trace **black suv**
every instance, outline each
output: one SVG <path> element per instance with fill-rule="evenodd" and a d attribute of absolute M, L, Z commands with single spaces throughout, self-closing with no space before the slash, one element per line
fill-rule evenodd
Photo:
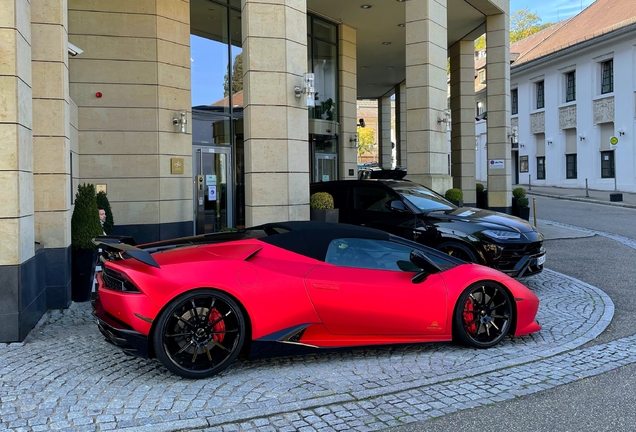
<path fill-rule="evenodd" d="M 463 260 L 493 267 L 513 277 L 527 276 L 541 272 L 546 257 L 542 234 L 525 220 L 505 214 L 476 208 L 459 208 L 440 195 L 423 185 L 403 180 L 370 179 L 366 180 L 346 180 L 315 183 L 311 184 L 311 193 L 328 192 L 334 197 L 335 207 L 339 209 L 339 222 L 372 227 L 433 247 Z"/>

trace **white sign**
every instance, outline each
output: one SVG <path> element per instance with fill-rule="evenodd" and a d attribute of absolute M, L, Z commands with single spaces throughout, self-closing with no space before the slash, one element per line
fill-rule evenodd
<path fill-rule="evenodd" d="M 504 169 L 504 160 L 502 159 L 498 159 L 494 160 L 490 160 L 489 163 L 489 167 L 492 169 Z"/>
<path fill-rule="evenodd" d="M 214 185 L 209 185 L 208 188 L 208 200 L 210 201 L 214 201 L 217 199 L 216 192 L 216 186 Z"/>
<path fill-rule="evenodd" d="M 329 175 L 322 175 L 322 181 L 325 182 L 329 181 Z"/>
<path fill-rule="evenodd" d="M 206 175 L 206 185 L 216 185 L 216 175 Z"/>

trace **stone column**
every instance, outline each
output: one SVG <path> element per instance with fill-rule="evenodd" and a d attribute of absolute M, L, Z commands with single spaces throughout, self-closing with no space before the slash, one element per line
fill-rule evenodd
<path fill-rule="evenodd" d="M 412 0 L 405 3 L 406 7 L 406 87 L 407 109 L 407 138 L 408 142 L 407 157 L 408 179 L 426 185 L 443 194 L 452 184 L 448 171 L 447 140 L 446 125 L 437 123 L 437 117 L 443 117 L 443 112 L 447 105 L 447 0 Z"/>
<path fill-rule="evenodd" d="M 296 98 L 293 86 L 303 86 L 303 75 L 307 70 L 306 0 L 242 0 L 242 22 L 244 82 L 246 217 L 247 226 L 275 221 L 309 220 L 309 172 L 308 117 L 305 97 Z"/>
<path fill-rule="evenodd" d="M 348 179 L 357 178 L 357 149 L 350 139 L 357 133 L 357 68 L 356 39 L 356 29 L 343 24 L 338 27 L 339 41 L 339 100 L 340 125 L 339 142 L 339 179 Z"/>
<path fill-rule="evenodd" d="M 87 2 L 83 0 L 69 0 L 69 40 L 85 51 L 70 60 L 70 93 L 79 110 L 79 158 L 80 182 L 106 185 L 115 221 L 116 233 L 133 235 L 138 242 L 150 241 L 192 234 L 192 161 L 190 71 L 190 6 L 188 0 L 164 0 Z M 173 125 L 173 119 L 185 110 L 188 120 L 185 134 Z M 183 159 L 183 174 L 171 174 L 171 158 Z"/>
<path fill-rule="evenodd" d="M 463 190 L 463 201 L 466 206 L 476 206 L 475 129 L 475 103 L 474 76 L 475 72 L 474 61 L 474 40 L 462 40 L 453 45 L 450 50 L 451 88 L 451 116 L 452 120 L 451 143 L 451 174 L 453 178 L 453 187 Z"/>
<path fill-rule="evenodd" d="M 68 35 L 67 0 L 31 0 L 32 42 L 33 112 L 35 120 L 33 126 L 34 199 L 35 221 L 35 238 L 45 249 L 47 265 L 46 278 L 47 291 L 46 300 L 47 308 L 56 309 L 68 307 L 71 301 L 70 292 L 70 241 L 71 199 L 70 154 L 71 123 L 68 72 Z"/>
<path fill-rule="evenodd" d="M 379 147 L 379 158 L 380 166 L 385 169 L 391 169 L 392 165 L 391 117 L 391 96 L 384 96 L 378 99 Z"/>
<path fill-rule="evenodd" d="M 31 4 L 24 0 L 5 0 L 0 3 L 0 200 L 0 296 L 0 342 L 12 342 L 23 340 L 41 315 L 29 314 L 37 298 L 42 299 L 42 285 L 38 285 L 34 241 L 32 132 Z"/>
<path fill-rule="evenodd" d="M 488 180 L 487 184 L 488 194 L 488 207 L 494 210 L 510 213 L 512 200 L 511 159 L 511 145 L 508 136 L 510 121 L 510 76 L 509 21 L 509 15 L 504 13 L 487 17 L 487 31 L 486 35 L 487 45 L 487 108 L 488 112 L 487 127 L 487 140 Z M 504 160 L 504 167 L 495 169 L 489 167 L 492 160 Z"/>

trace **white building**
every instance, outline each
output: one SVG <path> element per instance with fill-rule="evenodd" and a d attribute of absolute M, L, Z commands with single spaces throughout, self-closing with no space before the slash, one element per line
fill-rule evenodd
<path fill-rule="evenodd" d="M 576 16 L 546 29 L 511 46 L 511 127 L 518 129 L 518 148 L 512 150 L 512 183 L 580 188 L 585 187 L 587 181 L 590 189 L 636 191 L 636 155 L 634 151 L 636 82 L 636 2 L 632 0 L 598 0 Z M 485 178 L 488 157 L 486 153 L 482 122 L 476 122 L 477 180 Z"/>

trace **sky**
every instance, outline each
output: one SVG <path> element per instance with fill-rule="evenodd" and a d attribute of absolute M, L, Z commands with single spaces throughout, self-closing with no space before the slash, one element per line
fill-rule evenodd
<path fill-rule="evenodd" d="M 554 23 L 572 17 L 591 4 L 595 0 L 510 0 L 511 9 L 511 14 L 519 10 L 526 8 L 531 12 L 539 16 L 542 23 L 546 23 L 550 22 Z"/>

